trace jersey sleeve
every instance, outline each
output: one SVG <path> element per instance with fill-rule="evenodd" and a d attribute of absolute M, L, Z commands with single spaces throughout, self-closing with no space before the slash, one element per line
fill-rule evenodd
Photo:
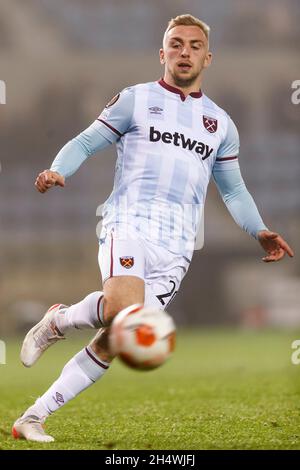
<path fill-rule="evenodd" d="M 50 169 L 60 174 L 65 177 L 68 177 L 75 173 L 85 160 L 99 151 L 116 142 L 129 129 L 131 124 L 134 105 L 134 95 L 131 88 L 127 88 L 113 98 L 106 106 L 100 115 L 89 127 L 67 143 L 59 152 L 53 162 Z"/>
<path fill-rule="evenodd" d="M 261 217 L 254 201 L 245 184 L 241 174 L 239 168 L 235 168 L 230 171 L 219 171 L 212 173 L 219 192 L 226 206 L 236 223 L 244 230 L 255 238 L 260 230 L 268 230 Z"/>
<path fill-rule="evenodd" d="M 130 87 L 125 89 L 120 93 L 113 97 L 101 113 L 96 122 L 102 125 L 101 129 L 107 139 L 114 142 L 130 129 L 132 123 L 132 119 L 134 107 L 134 94 L 133 89 Z"/>
<path fill-rule="evenodd" d="M 214 171 L 218 171 L 229 170 L 239 167 L 238 163 L 239 147 L 240 147 L 239 140 L 239 136 L 238 131 L 234 123 L 231 118 L 227 114 L 227 129 L 226 134 L 218 149 L 216 158 L 214 166 Z"/>

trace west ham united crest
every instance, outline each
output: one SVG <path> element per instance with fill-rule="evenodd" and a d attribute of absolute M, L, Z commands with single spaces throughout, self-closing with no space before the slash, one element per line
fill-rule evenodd
<path fill-rule="evenodd" d="M 216 132 L 218 127 L 218 123 L 217 119 L 212 118 L 208 116 L 203 115 L 203 123 L 205 128 L 211 133 L 215 133 Z"/>
<path fill-rule="evenodd" d="M 130 256 L 124 256 L 119 258 L 121 266 L 127 269 L 129 269 L 133 267 L 134 263 L 134 257 Z"/>

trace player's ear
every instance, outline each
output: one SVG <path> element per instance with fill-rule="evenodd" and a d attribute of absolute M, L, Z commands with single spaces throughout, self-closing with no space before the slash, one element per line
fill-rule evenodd
<path fill-rule="evenodd" d="M 212 53 L 208 51 L 205 58 L 204 63 L 204 68 L 206 68 L 210 66 L 212 61 Z"/>
<path fill-rule="evenodd" d="M 161 48 L 159 51 L 160 62 L 163 66 L 165 63 L 164 54 L 164 50 Z"/>

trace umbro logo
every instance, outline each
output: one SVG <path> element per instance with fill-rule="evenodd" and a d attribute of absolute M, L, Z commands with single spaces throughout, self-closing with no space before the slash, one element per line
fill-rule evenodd
<path fill-rule="evenodd" d="M 160 114 L 158 115 L 162 114 L 163 110 L 163 109 L 157 106 L 152 106 L 154 107 L 150 107 L 148 108 L 150 112 L 150 114 Z"/>
<path fill-rule="evenodd" d="M 54 401 L 60 406 L 65 403 L 64 398 L 62 394 L 58 392 L 57 391 L 55 397 L 53 396 Z"/>
<path fill-rule="evenodd" d="M 194 151 L 198 154 L 202 156 L 202 160 L 206 159 L 212 154 L 214 149 L 206 144 L 202 142 L 188 138 L 185 137 L 184 134 L 180 134 L 177 132 L 172 133 L 170 132 L 161 132 L 155 129 L 153 125 L 150 128 L 150 133 L 149 138 L 151 142 L 156 142 L 161 141 L 166 144 L 172 144 L 178 147 L 181 147 L 190 151 Z"/>

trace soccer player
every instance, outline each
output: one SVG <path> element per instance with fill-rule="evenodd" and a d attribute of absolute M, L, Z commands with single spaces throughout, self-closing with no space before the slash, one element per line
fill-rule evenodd
<path fill-rule="evenodd" d="M 66 336 L 70 328 L 93 328 L 99 331 L 88 346 L 78 353 L 65 365 L 60 376 L 50 387 L 15 423 L 12 431 L 14 436 L 36 441 L 51 442 L 53 438 L 45 433 L 42 425 L 47 417 L 101 378 L 108 369 L 113 358 L 108 347 L 109 326 L 113 318 L 123 309 L 136 303 L 164 309 L 173 298 L 190 264 L 209 181 L 212 176 L 229 211 L 238 225 L 258 241 L 266 253 L 262 261 L 269 262 L 281 260 L 286 253 L 292 258 L 293 251 L 280 235 L 267 229 L 243 181 L 239 167 L 239 139 L 236 127 L 227 113 L 201 92 L 203 71 L 211 64 L 212 55 L 209 49 L 209 27 L 202 21 L 190 15 L 181 15 L 169 22 L 159 54 L 161 63 L 164 67 L 164 76 L 159 81 L 136 85 L 125 89 L 111 100 L 95 122 L 78 136 L 66 144 L 58 154 L 49 169 L 38 175 L 35 185 L 39 192 L 44 193 L 55 185 L 65 187 L 65 178 L 71 176 L 85 160 L 115 142 L 118 154 L 113 191 L 103 208 L 103 225 L 99 240 L 99 261 L 103 282 L 103 291 L 92 292 L 79 303 L 69 306 L 58 304 L 51 307 L 40 322 L 29 331 L 22 346 L 21 359 L 25 366 L 31 367 L 47 348 Z"/>

